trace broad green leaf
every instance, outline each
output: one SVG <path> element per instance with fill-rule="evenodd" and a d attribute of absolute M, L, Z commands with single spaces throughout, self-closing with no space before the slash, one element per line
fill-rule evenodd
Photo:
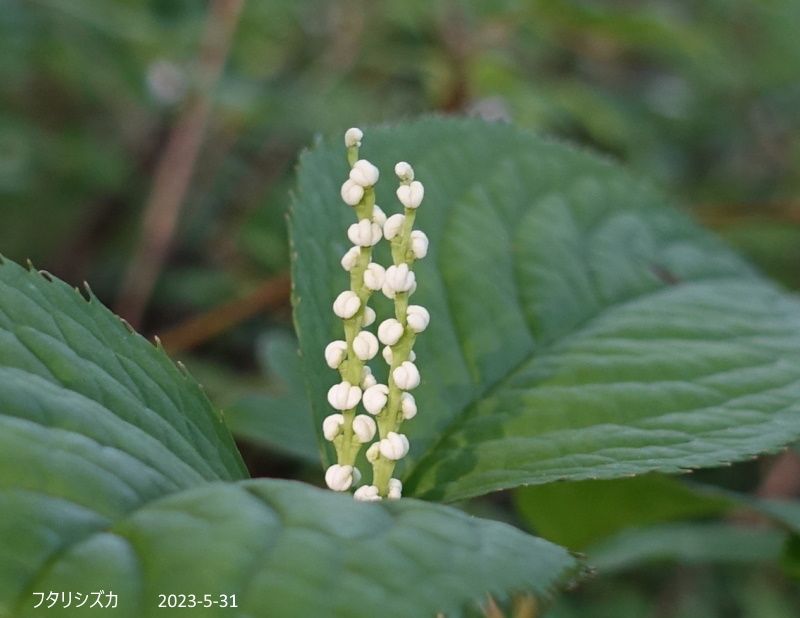
<path fill-rule="evenodd" d="M 93 297 L 88 301 L 66 285 L 4 261 L 0 271 L 0 616 L 96 615 L 98 608 L 36 609 L 37 591 L 112 591 L 119 597 L 115 615 L 137 618 L 160 615 L 158 594 L 236 595 L 241 615 L 283 617 L 324 615 L 350 617 L 434 615 L 439 610 L 456 615 L 461 607 L 515 591 L 533 592 L 542 600 L 578 572 L 579 563 L 567 550 L 503 524 L 471 517 L 451 508 L 410 500 L 374 505 L 293 482 L 267 480 L 249 481 L 225 426 L 196 383 L 172 364 L 164 353 L 130 331 Z M 230 608 L 194 609 L 197 615 L 231 616 Z"/>
<path fill-rule="evenodd" d="M 504 488 L 564 479 L 616 478 L 653 471 L 670 472 L 717 465 L 775 449 L 800 436 L 800 304 L 756 273 L 717 239 L 697 227 L 647 184 L 635 180 L 609 162 L 504 125 L 465 120 L 426 119 L 412 124 L 367 130 L 361 154 L 378 165 L 384 174 L 377 188 L 378 203 L 390 214 L 398 210 L 391 170 L 399 158 L 412 163 L 427 192 L 416 221 L 432 240 L 429 255 L 417 265 L 418 290 L 413 300 L 429 308 L 433 321 L 416 346 L 424 383 L 415 391 L 421 413 L 404 427 L 413 449 L 400 470 L 409 493 L 431 499 L 456 500 Z M 338 261 L 347 248 L 346 230 L 354 215 L 339 199 L 339 188 L 348 173 L 340 138 L 322 142 L 302 157 L 297 192 L 291 212 L 295 316 L 317 426 L 327 413 L 325 391 L 337 378 L 323 361 L 323 346 L 342 335 L 330 303 L 348 283 Z"/>
<path fill-rule="evenodd" d="M 109 470 L 115 476 L 130 473 L 128 494 L 135 499 L 134 489 L 140 477 L 168 489 L 190 487 L 204 481 L 239 479 L 248 476 L 226 426 L 196 382 L 172 363 L 165 353 L 136 334 L 89 293 L 88 300 L 64 283 L 7 261 L 0 263 L 0 391 L 4 399 L 2 422 L 0 456 L 16 463 L 34 479 L 40 470 L 56 467 L 96 445 L 106 446 L 96 469 L 87 468 L 85 482 L 73 481 L 91 495 L 95 483 L 107 483 Z M 20 446 L 23 435 L 39 446 L 40 457 Z M 20 477 L 3 479 L 5 485 L 20 487 Z M 117 468 L 125 460 L 132 465 Z"/>
<path fill-rule="evenodd" d="M 629 529 L 587 549 L 587 561 L 601 575 L 635 568 L 643 564 L 655 562 L 678 562 L 687 564 L 708 563 L 740 564 L 773 563 L 779 559 L 788 535 L 780 530 L 749 528 L 717 523 L 702 524 L 692 523 L 672 523 L 638 529 Z"/>
<path fill-rule="evenodd" d="M 579 549 L 630 526 L 639 527 L 673 520 L 718 515 L 731 508 L 730 499 L 702 494 L 672 478 L 652 474 L 628 479 L 596 480 L 546 484 L 521 488 L 515 492 L 515 503 L 520 514 L 540 536 L 574 549 Z"/>
<path fill-rule="evenodd" d="M 0 264 L 0 481 L 2 524 L 0 575 L 0 605 L 29 585 L 30 577 L 66 544 L 155 499 L 211 481 L 245 479 L 247 473 L 225 425 L 197 384 L 170 361 L 165 353 L 128 329 L 92 295 L 88 301 L 76 290 L 59 281 L 51 281 L 35 271 L 28 271 L 7 260 Z"/>
<path fill-rule="evenodd" d="M 266 372 L 277 375 L 279 384 L 273 384 L 274 394 L 264 394 L 254 393 L 243 396 L 226 409 L 225 418 L 232 431 L 238 436 L 288 455 L 314 463 L 319 463 L 319 448 L 315 439 L 314 424 L 302 372 L 302 365 L 299 359 L 296 340 L 288 335 L 271 334 L 260 339 L 257 344 L 259 358 Z"/>
<path fill-rule="evenodd" d="M 500 595 L 516 590 L 530 590 L 543 600 L 549 597 L 554 586 L 576 572 L 578 563 L 567 551 L 501 523 L 473 518 L 451 508 L 413 500 L 367 505 L 344 496 L 291 481 L 255 480 L 233 484 L 213 483 L 158 500 L 106 527 L 81 537 L 51 560 L 35 579 L 34 590 L 80 590 L 99 586 L 113 590 L 120 596 L 115 616 L 137 618 L 157 615 L 158 593 L 237 594 L 238 615 L 279 617 L 318 616 L 353 618 L 432 616 L 441 611 L 454 616 L 466 604 L 482 602 L 489 593 Z M 21 598 L 17 612 L 20 617 L 41 615 L 31 608 L 32 596 Z M 197 610 L 199 615 L 228 616 L 230 609 Z"/>

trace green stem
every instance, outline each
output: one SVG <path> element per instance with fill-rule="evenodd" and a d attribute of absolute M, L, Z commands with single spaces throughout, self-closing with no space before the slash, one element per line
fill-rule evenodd
<path fill-rule="evenodd" d="M 366 187 L 362 199 L 355 207 L 356 215 L 358 220 L 367 219 L 372 219 L 372 215 L 375 202 L 375 194 L 374 187 Z"/>
<path fill-rule="evenodd" d="M 396 462 L 393 461 L 380 456 L 373 465 L 373 483 L 378 489 L 380 495 L 384 497 L 388 494 L 388 483 L 392 476 Z"/>
<path fill-rule="evenodd" d="M 400 293 L 396 293 L 394 298 L 395 304 L 395 315 L 397 320 L 402 324 L 405 330 L 407 323 L 407 312 L 409 297 L 408 293 L 404 292 Z"/>
<path fill-rule="evenodd" d="M 401 241 L 398 250 L 399 261 L 395 261 L 396 265 L 403 262 L 408 262 L 410 267 L 414 257 L 409 258 L 410 235 L 414 224 L 416 213 L 416 209 L 405 208 L 404 224 L 400 235 Z"/>
<path fill-rule="evenodd" d="M 356 146 L 347 148 L 347 160 L 350 167 L 352 168 L 354 164 L 355 164 L 359 157 L 359 148 Z"/>
<path fill-rule="evenodd" d="M 361 301 L 361 306 L 353 317 L 343 320 L 347 352 L 346 358 L 339 367 L 341 379 L 353 385 L 361 385 L 364 363 L 354 354 L 353 341 L 363 327 L 365 311 L 371 292 L 363 283 L 363 274 L 371 260 L 372 254 L 372 247 L 362 247 L 357 261 L 350 273 L 350 285 Z M 354 408 L 343 412 L 344 421 L 343 432 L 334 442 L 337 455 L 337 460 L 340 465 L 354 465 L 362 444 L 354 439 L 352 424 L 357 410 Z M 357 218 L 371 218 L 375 198 L 374 189 L 367 188 L 361 202 L 355 207 Z M 358 153 L 357 149 L 348 149 L 348 161 L 351 157 L 351 150 L 356 158 Z"/>

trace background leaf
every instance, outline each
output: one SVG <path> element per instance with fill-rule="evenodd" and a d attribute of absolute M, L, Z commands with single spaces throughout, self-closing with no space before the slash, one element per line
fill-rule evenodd
<path fill-rule="evenodd" d="M 783 542 L 782 564 L 787 572 L 793 572 L 796 549 L 794 540 L 800 532 L 800 501 L 785 499 L 768 499 L 694 482 L 683 482 L 680 478 L 647 475 L 636 478 L 558 483 L 522 488 L 515 492 L 515 501 L 520 515 L 534 532 L 551 540 L 586 553 L 589 564 L 602 576 L 648 562 L 667 561 L 678 563 L 746 563 L 750 561 L 777 562 Z"/>
<path fill-rule="evenodd" d="M 263 371 L 277 375 L 278 384 L 272 384 L 276 392 L 272 394 L 255 393 L 244 395 L 226 409 L 226 422 L 236 435 L 269 448 L 312 463 L 319 463 L 319 449 L 315 437 L 314 425 L 295 337 L 280 333 L 272 333 L 258 340 L 257 351 Z"/>
<path fill-rule="evenodd" d="M 687 564 L 708 563 L 742 564 L 765 563 L 774 563 L 780 556 L 788 535 L 781 530 L 744 528 L 728 524 L 672 523 L 638 529 L 628 529 L 598 544 L 587 549 L 587 560 L 599 573 L 608 574 L 622 570 L 630 570 L 647 563 L 658 562 L 678 562 Z"/>
<path fill-rule="evenodd" d="M 431 252 L 417 267 L 419 288 L 414 300 L 430 309 L 433 322 L 416 347 L 424 382 L 417 391 L 421 414 L 405 427 L 413 447 L 403 472 L 409 492 L 431 499 L 455 500 L 513 486 L 564 479 L 611 478 L 653 471 L 674 472 L 732 461 L 777 448 L 800 435 L 800 305 L 756 274 L 723 244 L 673 209 L 658 192 L 602 160 L 504 125 L 462 120 L 429 119 L 411 124 L 367 131 L 362 154 L 385 170 L 377 200 L 389 214 L 397 210 L 389 171 L 398 159 L 411 161 L 427 191 L 416 221 L 431 239 Z M 348 282 L 339 265 L 353 213 L 339 202 L 338 189 L 347 171 L 340 139 L 323 143 L 302 157 L 298 191 L 290 219 L 293 240 L 296 322 L 317 421 L 325 415 L 325 391 L 337 378 L 323 363 L 322 350 L 342 327 L 329 308 L 334 297 Z"/>
<path fill-rule="evenodd" d="M 705 495 L 675 479 L 652 474 L 628 479 L 597 480 L 539 485 L 519 489 L 515 493 L 515 503 L 520 514 L 538 534 L 574 549 L 579 549 L 630 526 L 640 527 L 668 521 L 718 515 L 729 509 L 731 505 L 730 499 Z"/>

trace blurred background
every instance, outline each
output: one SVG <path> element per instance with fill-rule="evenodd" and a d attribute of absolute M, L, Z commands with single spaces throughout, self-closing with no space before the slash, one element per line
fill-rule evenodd
<path fill-rule="evenodd" d="M 226 410 L 254 475 L 299 477 L 318 483 L 313 428 L 302 412 L 307 405 L 294 366 L 288 275 L 289 256 L 284 218 L 297 154 L 320 134 L 340 134 L 349 126 L 400 120 L 426 113 L 477 115 L 577 142 L 617 159 L 665 188 L 706 225 L 715 229 L 786 286 L 800 288 L 800 2 L 794 0 L 511 1 L 379 0 L 0 0 L 0 253 L 19 262 L 27 260 L 76 285 L 89 280 L 95 293 L 147 336 L 158 335 L 169 352 L 184 359 L 217 404 Z M 712 554 L 700 560 L 674 555 L 658 568 L 640 565 L 617 576 L 600 576 L 560 602 L 552 616 L 676 617 L 800 616 L 800 592 L 774 557 L 744 564 Z M 796 494 L 797 456 L 787 455 L 706 474 L 720 484 L 740 489 Z M 467 507 L 526 526 L 508 495 Z M 294 434 L 296 447 L 282 451 L 274 446 L 284 434 Z M 287 409 L 300 421 L 286 424 Z"/>

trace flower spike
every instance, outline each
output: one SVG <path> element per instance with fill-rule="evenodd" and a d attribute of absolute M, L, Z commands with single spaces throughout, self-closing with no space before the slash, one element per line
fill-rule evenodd
<path fill-rule="evenodd" d="M 354 498 L 361 501 L 399 499 L 402 493 L 402 482 L 393 476 L 396 463 L 408 454 L 411 445 L 399 426 L 417 415 L 417 403 L 411 392 L 422 382 L 413 347 L 416 337 L 428 328 L 430 317 L 428 310 L 408 300 L 418 287 L 413 263 L 427 256 L 430 241 L 424 232 L 413 229 L 416 215 L 425 195 L 423 183 L 415 179 L 415 171 L 409 163 L 401 161 L 393 169 L 400 183 L 395 193 L 404 211 L 389 216 L 375 204 L 375 186 L 380 177 L 380 169 L 359 154 L 364 135 L 360 128 L 347 129 L 344 139 L 350 170 L 341 187 L 341 199 L 355 211 L 356 219 L 345 232 L 353 246 L 340 259 L 342 268 L 350 274 L 350 288 L 340 293 L 332 303 L 333 311 L 343 322 L 344 339 L 332 341 L 324 351 L 326 364 L 340 373 L 340 380 L 329 389 L 327 399 L 334 412 L 323 419 L 323 435 L 336 448 L 337 460 L 325 473 L 326 485 L 336 491 L 346 491 L 360 483 L 361 474 L 354 465 L 360 450 L 366 446 L 366 458 L 373 468 L 372 482 L 355 489 Z M 368 305 L 372 294 L 379 291 L 394 302 L 394 316 L 380 321 L 376 334 L 365 329 L 376 322 L 376 311 Z M 389 366 L 388 384 L 379 384 L 367 363 L 377 356 L 382 343 L 381 355 Z M 391 247 L 392 263 L 387 268 L 373 261 L 373 249 L 384 237 Z M 367 414 L 359 413 L 360 406 Z"/>

